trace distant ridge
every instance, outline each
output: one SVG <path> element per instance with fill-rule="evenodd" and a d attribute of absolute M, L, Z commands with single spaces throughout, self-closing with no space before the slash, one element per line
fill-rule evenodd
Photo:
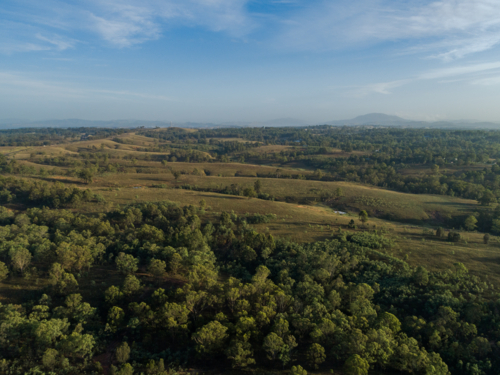
<path fill-rule="evenodd" d="M 257 127 L 296 127 L 316 125 L 351 126 L 401 127 L 406 128 L 475 129 L 491 129 L 500 130 L 500 123 L 472 121 L 468 120 L 444 121 L 429 122 L 408 120 L 397 116 L 380 113 L 369 113 L 369 114 L 358 116 L 352 119 L 331 121 L 327 122 L 313 124 L 299 119 L 291 118 L 281 118 L 265 121 L 257 121 L 253 122 L 245 121 L 239 121 L 219 123 L 154 121 L 134 120 L 108 120 L 108 121 L 73 119 L 35 121 L 31 122 L 23 120 L 11 119 L 0 120 L 0 129 L 39 128 L 66 128 L 91 127 L 114 128 L 137 128 L 142 127 L 149 128 L 153 128 L 157 127 L 164 128 L 171 126 L 185 128 L 206 128 Z"/>
<path fill-rule="evenodd" d="M 358 116 L 352 119 L 346 120 L 340 120 L 328 122 L 327 124 L 336 125 L 394 125 L 407 124 L 413 121 L 407 120 L 397 116 L 380 113 L 371 113 L 364 115 Z"/>
<path fill-rule="evenodd" d="M 500 130 L 500 124 L 491 122 L 474 122 L 462 120 L 454 121 L 440 121 L 432 122 L 408 120 L 397 116 L 380 113 L 372 113 L 356 117 L 355 118 L 346 120 L 338 120 L 327 122 L 324 124 L 339 126 L 380 126 L 397 127 L 420 128 L 464 129 L 491 129 Z"/>

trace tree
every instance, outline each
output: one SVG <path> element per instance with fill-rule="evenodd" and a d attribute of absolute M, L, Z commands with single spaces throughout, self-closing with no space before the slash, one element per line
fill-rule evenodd
<path fill-rule="evenodd" d="M 435 165 L 432 166 L 432 173 L 436 175 L 439 174 L 439 166 L 435 164 Z"/>
<path fill-rule="evenodd" d="M 471 215 L 465 220 L 464 224 L 465 228 L 469 231 L 471 231 L 475 230 L 477 222 L 478 222 L 475 216 Z"/>
<path fill-rule="evenodd" d="M 137 292 L 141 289 L 141 285 L 139 280 L 133 275 L 127 275 L 124 281 L 123 290 L 124 294 L 133 294 Z"/>
<path fill-rule="evenodd" d="M 444 237 L 445 233 L 444 229 L 441 227 L 439 227 L 436 231 L 436 237 L 440 238 Z"/>
<path fill-rule="evenodd" d="M 124 342 L 118 346 L 116 350 L 116 358 L 118 362 L 122 364 L 127 362 L 129 359 L 131 350 L 127 342 Z"/>
<path fill-rule="evenodd" d="M 117 304 L 123 297 L 124 296 L 123 292 L 121 292 L 119 288 L 115 286 L 111 286 L 106 290 L 104 295 L 106 303 L 110 304 L 111 305 Z"/>
<path fill-rule="evenodd" d="M 122 323 L 125 317 L 125 312 L 120 307 L 114 306 L 108 311 L 106 330 L 107 331 L 116 332 L 118 328 Z"/>
<path fill-rule="evenodd" d="M 323 176 L 323 172 L 319 169 L 316 169 L 314 173 L 314 176 L 317 178 L 315 179 L 321 180 Z"/>
<path fill-rule="evenodd" d="M 490 240 L 490 235 L 487 233 L 485 233 L 484 237 L 483 235 L 483 240 L 484 244 L 488 244 Z M 1 275 L 1 271 L 0 270 L 0 275 Z M 1 266 L 0 264 L 0 268 L 1 270 Z M 1 280 L 1 276 L 0 277 Z"/>
<path fill-rule="evenodd" d="M 219 352 L 223 348 L 225 341 L 228 336 L 226 332 L 228 328 L 224 326 L 218 321 L 212 321 L 199 329 L 192 335 L 192 339 L 196 344 L 196 349 L 198 353 L 202 354 L 215 354 Z"/>
<path fill-rule="evenodd" d="M 304 369 L 299 365 L 298 366 L 294 366 L 291 368 L 290 375 L 307 375 L 307 371 Z"/>
<path fill-rule="evenodd" d="M 478 201 L 482 205 L 487 206 L 497 202 L 497 200 L 494 194 L 490 190 L 486 190 Z"/>
<path fill-rule="evenodd" d="M 137 271 L 138 267 L 139 260 L 135 258 L 131 255 L 120 252 L 118 256 L 116 257 L 115 261 L 117 268 L 121 273 L 126 274 L 131 274 Z"/>
<path fill-rule="evenodd" d="M 243 194 L 245 196 L 250 198 L 258 196 L 253 188 L 245 188 Z"/>
<path fill-rule="evenodd" d="M 448 234 L 448 241 L 453 242 L 459 242 L 461 240 L 461 236 L 460 233 L 452 231 L 451 230 Z"/>
<path fill-rule="evenodd" d="M 268 359 L 273 360 L 275 360 L 277 356 L 281 351 L 284 345 L 284 343 L 283 339 L 276 334 L 277 333 L 272 332 L 265 337 L 263 343 L 263 349 L 266 351 Z"/>
<path fill-rule="evenodd" d="M 360 211 L 358 215 L 359 219 L 362 223 L 366 223 L 368 220 L 368 212 L 367 214 L 366 210 L 361 210 L 363 211 Z"/>
<path fill-rule="evenodd" d="M 165 274 L 166 264 L 164 261 L 157 259 L 152 259 L 148 268 L 148 271 L 157 279 L 161 279 Z"/>
<path fill-rule="evenodd" d="M 427 285 L 429 278 L 428 272 L 424 267 L 420 266 L 418 266 L 416 270 L 414 275 L 414 279 L 415 283 L 422 286 Z"/>
<path fill-rule="evenodd" d="M 176 181 L 180 178 L 181 174 L 179 171 L 174 171 L 172 170 L 171 172 L 173 176 Z"/>
<path fill-rule="evenodd" d="M 133 375 L 134 371 L 134 369 L 132 365 L 128 363 L 124 363 L 119 370 L 114 366 L 112 364 L 111 369 L 111 373 L 115 375 Z"/>
<path fill-rule="evenodd" d="M 258 193 L 256 194 L 260 194 L 261 193 L 262 185 L 261 181 L 260 180 L 256 180 L 254 183 L 254 190 Z"/>
<path fill-rule="evenodd" d="M 311 367 L 315 368 L 313 369 L 318 369 L 320 364 L 324 362 L 326 358 L 325 351 L 325 350 L 321 345 L 317 343 L 312 343 L 314 344 L 310 345 L 306 353 L 306 356 L 309 363 Z"/>
<path fill-rule="evenodd" d="M 366 375 L 368 374 L 369 366 L 370 368 L 369 363 L 358 355 L 354 354 L 348 358 L 344 365 L 344 370 L 347 375 Z"/>
<path fill-rule="evenodd" d="M 50 348 L 44 352 L 42 359 L 42 363 L 45 368 L 49 370 L 53 370 L 55 367 L 58 361 L 57 359 L 58 355 L 59 354 L 57 350 Z"/>
<path fill-rule="evenodd" d="M 32 256 L 28 249 L 24 248 L 20 247 L 22 248 L 15 248 L 11 250 L 10 254 L 13 267 L 23 273 L 24 269 L 30 264 L 32 257 Z"/>
<path fill-rule="evenodd" d="M 175 274 L 176 274 L 179 269 L 181 265 L 182 260 L 182 256 L 180 254 L 176 253 L 174 253 L 169 263 L 169 267 L 171 272 Z"/>
<path fill-rule="evenodd" d="M 500 234 L 500 219 L 493 219 L 492 222 L 492 229 L 491 227 L 492 232 L 497 233 L 495 234 Z"/>
<path fill-rule="evenodd" d="M 1 262 L 0 263 L 0 282 L 6 279 L 8 276 L 9 271 L 5 263 Z"/>
<path fill-rule="evenodd" d="M 199 203 L 200 209 L 204 210 L 206 207 L 206 202 L 203 198 Z"/>
<path fill-rule="evenodd" d="M 86 168 L 87 169 L 83 169 L 77 172 L 77 176 L 85 182 L 85 183 L 90 184 L 93 182 L 94 172 L 92 169 Z"/>
<path fill-rule="evenodd" d="M 226 350 L 227 359 L 231 360 L 233 368 L 243 368 L 256 363 L 255 359 L 253 358 L 253 354 L 252 347 L 249 343 L 245 341 L 236 340 L 231 342 L 229 346 Z"/>

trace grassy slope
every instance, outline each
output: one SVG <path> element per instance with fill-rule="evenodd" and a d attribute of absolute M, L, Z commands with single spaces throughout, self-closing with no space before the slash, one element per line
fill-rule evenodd
<path fill-rule="evenodd" d="M 348 222 L 355 217 L 336 215 L 332 209 L 317 205 L 311 206 L 238 197 L 205 192 L 197 192 L 185 190 L 150 188 L 156 184 L 165 184 L 170 187 L 187 184 L 208 188 L 238 184 L 243 187 L 252 187 L 256 177 L 234 177 L 235 173 L 240 172 L 247 176 L 255 176 L 259 173 L 274 173 L 277 167 L 232 163 L 169 163 L 166 168 L 157 162 L 138 161 L 135 166 L 122 160 L 116 160 L 131 167 L 149 167 L 155 174 L 138 173 L 110 174 L 97 177 L 91 188 L 106 197 L 108 203 L 104 205 L 86 205 L 82 210 L 93 212 L 111 209 L 113 206 L 135 202 L 170 200 L 182 204 L 197 204 L 204 198 L 212 212 L 231 211 L 241 214 L 250 213 L 275 213 L 280 218 L 272 223 L 257 225 L 257 229 L 302 242 L 308 242 L 328 238 L 341 227 L 345 228 Z M 468 240 L 454 245 L 424 234 L 421 226 L 410 226 L 397 222 L 424 222 L 446 216 L 465 215 L 473 212 L 478 204 L 474 201 L 444 196 L 406 194 L 353 183 L 261 178 L 263 192 L 282 198 L 292 196 L 319 202 L 321 194 L 341 187 L 345 196 L 334 201 L 332 207 L 356 212 L 364 208 L 376 215 L 390 215 L 395 221 L 386 221 L 374 218 L 370 220 L 370 224 L 386 228 L 398 244 L 391 252 L 395 255 L 402 257 L 408 253 L 410 263 L 425 265 L 432 269 L 447 269 L 456 262 L 463 262 L 475 273 L 489 276 L 496 281 L 500 281 L 500 252 L 498 239 L 494 236 L 489 245 L 482 244 L 482 234 L 476 233 L 467 234 Z M 137 147 L 152 146 L 155 142 L 148 138 L 129 133 L 119 137 L 132 144 L 120 144 L 109 139 L 86 141 L 46 147 L 21 147 L 0 149 L 1 152 L 20 159 L 27 159 L 31 152 L 41 151 L 54 155 L 98 148 L 104 143 L 106 151 L 123 155 L 137 152 Z M 182 175 L 178 181 L 174 180 L 167 168 L 188 171 L 210 169 L 211 176 Z M 47 179 L 60 181 L 84 187 L 78 179 L 54 176 Z M 282 168 L 282 173 L 297 174 L 307 174 L 312 172 Z M 288 148 L 288 146 L 263 146 L 261 151 L 268 151 Z"/>

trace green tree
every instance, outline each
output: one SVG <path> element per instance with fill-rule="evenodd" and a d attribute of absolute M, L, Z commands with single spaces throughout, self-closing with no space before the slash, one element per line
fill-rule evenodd
<path fill-rule="evenodd" d="M 291 368 L 290 375 L 307 375 L 307 371 L 304 369 L 299 365 L 295 366 L 294 366 Z"/>
<path fill-rule="evenodd" d="M 263 344 L 263 348 L 266 352 L 267 353 L 267 357 L 271 360 L 275 360 L 276 359 L 278 354 L 282 351 L 283 346 L 285 345 L 283 339 L 273 332 L 269 333 L 264 339 Z"/>
<path fill-rule="evenodd" d="M 117 369 L 116 367 L 112 365 L 111 368 L 111 373 L 115 375 L 133 375 L 134 371 L 134 369 L 132 365 L 128 363 L 126 363 L 122 365 L 120 369 Z"/>
<path fill-rule="evenodd" d="M 464 224 L 465 228 L 469 231 L 472 231 L 476 229 L 476 225 L 478 221 L 477 221 L 476 217 L 471 215 L 465 220 Z"/>
<path fill-rule="evenodd" d="M 117 257 L 116 257 L 115 261 L 117 268 L 121 273 L 126 274 L 131 274 L 137 271 L 139 262 L 139 260 L 135 258 L 130 254 L 126 254 L 122 252 L 121 251 Z"/>
<path fill-rule="evenodd" d="M 497 200 L 494 194 L 490 190 L 486 190 L 478 201 L 479 201 L 481 205 L 487 206 L 497 202 Z"/>
<path fill-rule="evenodd" d="M 128 295 L 136 293 L 141 289 L 141 284 L 139 280 L 133 275 L 127 275 L 124 281 L 123 288 L 123 292 Z"/>
<path fill-rule="evenodd" d="M 174 274 L 176 274 L 179 269 L 181 265 L 182 260 L 182 256 L 180 254 L 176 253 L 174 253 L 169 263 L 169 267 L 171 272 Z"/>
<path fill-rule="evenodd" d="M 87 168 L 79 171 L 77 173 L 78 178 L 82 179 L 85 183 L 90 184 L 93 182 L 94 172 L 92 169 Z"/>
<path fill-rule="evenodd" d="M 123 292 L 121 292 L 119 288 L 115 286 L 111 286 L 106 290 L 104 295 L 106 303 L 113 305 L 117 304 L 123 297 Z"/>
<path fill-rule="evenodd" d="M 116 332 L 118 328 L 123 322 L 125 315 L 124 311 L 120 307 L 114 306 L 108 311 L 106 330 L 112 332 Z"/>
<path fill-rule="evenodd" d="M 344 372 L 348 375 L 367 375 L 369 370 L 369 363 L 358 355 L 354 354 L 347 359 L 344 365 Z"/>
<path fill-rule="evenodd" d="M 180 178 L 181 174 L 179 171 L 174 171 L 172 170 L 171 172 L 173 176 L 176 181 Z"/>
<path fill-rule="evenodd" d="M 153 276 L 154 277 L 159 280 L 160 279 L 165 276 L 166 270 L 166 264 L 164 261 L 157 259 L 152 259 L 148 267 L 148 270 Z"/>
<path fill-rule="evenodd" d="M 415 272 L 414 276 L 414 280 L 416 284 L 423 286 L 427 285 L 427 284 L 429 280 L 429 276 L 428 272 L 424 267 L 420 266 L 418 266 Z"/>
<path fill-rule="evenodd" d="M 314 344 L 310 345 L 306 353 L 306 355 L 309 365 L 315 369 L 318 369 L 320 364 L 324 362 L 326 359 L 325 350 L 321 345 L 317 343 L 312 343 Z"/>
<path fill-rule="evenodd" d="M 436 231 L 436 237 L 440 238 L 444 237 L 445 233 L 444 229 L 441 227 L 439 227 Z"/>
<path fill-rule="evenodd" d="M 256 363 L 255 358 L 254 360 L 253 355 L 252 346 L 248 342 L 239 340 L 233 340 L 230 344 L 225 353 L 227 357 L 231 362 L 233 368 L 243 368 Z"/>
<path fill-rule="evenodd" d="M 500 219 L 493 219 L 492 222 L 492 227 L 491 229 L 493 233 L 500 234 Z"/>
<path fill-rule="evenodd" d="M 206 202 L 203 198 L 199 203 L 199 205 L 200 209 L 204 210 L 206 207 Z"/>
<path fill-rule="evenodd" d="M 368 220 L 368 212 L 367 214 L 366 210 L 361 210 L 363 211 L 360 211 L 358 215 L 359 219 L 362 223 L 366 223 Z"/>
<path fill-rule="evenodd" d="M 5 263 L 1 262 L 0 263 L 0 282 L 4 280 L 8 277 L 9 271 Z"/>
<path fill-rule="evenodd" d="M 489 244 L 490 239 L 490 235 L 488 233 L 485 233 L 484 237 L 483 235 L 483 243 L 485 244 Z M 1 271 L 0 270 L 0 275 L 1 275 Z M 0 264 L 0 268 L 1 270 L 1 266 Z M 0 277 L 1 280 L 1 276 Z"/>
<path fill-rule="evenodd" d="M 129 359 L 131 350 L 127 342 L 124 342 L 118 346 L 116 350 L 116 359 L 120 364 L 126 363 Z"/>
<path fill-rule="evenodd" d="M 22 274 L 25 269 L 31 262 L 32 256 L 28 249 L 24 248 L 20 247 L 22 248 L 15 248 L 11 250 L 10 254 L 12 265 L 16 270 L 19 270 Z"/>
<path fill-rule="evenodd" d="M 262 184 L 260 180 L 256 180 L 254 183 L 254 189 L 257 194 L 261 194 Z"/>
<path fill-rule="evenodd" d="M 250 198 L 258 196 L 257 195 L 257 194 L 253 188 L 245 188 L 243 194 L 245 196 Z"/>
<path fill-rule="evenodd" d="M 208 354 L 215 354 L 221 351 L 228 336 L 227 332 L 227 327 L 223 326 L 219 321 L 212 321 L 199 329 L 192 335 L 192 339 L 196 344 L 196 348 L 197 352 L 203 355 Z"/>
<path fill-rule="evenodd" d="M 50 371 L 55 369 L 56 366 L 58 362 L 58 358 L 57 358 L 59 354 L 57 350 L 50 348 L 44 352 L 42 359 L 42 363 L 45 368 Z"/>
<path fill-rule="evenodd" d="M 461 236 L 460 233 L 452 231 L 451 230 L 448 234 L 448 241 L 453 242 L 459 242 L 461 240 Z"/>

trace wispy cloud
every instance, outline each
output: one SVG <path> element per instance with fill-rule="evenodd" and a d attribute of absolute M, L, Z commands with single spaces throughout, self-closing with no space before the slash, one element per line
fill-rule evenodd
<path fill-rule="evenodd" d="M 0 94 L 7 94 L 16 93 L 27 96 L 39 96 L 45 98 L 50 97 L 60 99 L 95 99 L 99 97 L 111 97 L 118 100 L 127 100 L 131 98 L 138 98 L 161 101 L 172 101 L 172 98 L 164 95 L 159 95 L 129 90 L 112 90 L 97 88 L 91 88 L 85 87 L 74 82 L 63 82 L 44 80 L 33 78 L 21 73 L 0 71 Z"/>
<path fill-rule="evenodd" d="M 377 43 L 403 41 L 408 43 L 404 47 L 411 51 L 426 51 L 430 56 L 445 60 L 451 60 L 490 49 L 500 43 L 500 2 L 493 0 L 461 0 L 421 1 L 416 2 L 379 0 L 341 0 L 334 1 L 311 2 L 309 9 L 291 17 L 276 40 L 276 44 L 308 50 L 324 50 Z"/>
<path fill-rule="evenodd" d="M 8 11 L 0 11 L 0 18 L 10 22 L 9 39 L 33 43 L 36 40 L 48 43 L 58 50 L 63 50 L 73 47 L 75 43 L 68 35 L 67 39 L 53 33 L 53 29 L 70 34 L 84 31 L 91 35 L 97 35 L 110 44 L 119 47 L 127 47 L 159 38 L 165 30 L 175 26 L 200 26 L 215 32 L 226 32 L 231 36 L 242 37 L 253 29 L 254 23 L 246 10 L 246 5 L 249 0 L 134 0 L 94 0 L 77 3 L 70 3 L 60 0 L 47 0 L 46 4 L 29 0 L 21 0 L 23 6 L 13 7 Z M 26 29 L 30 29 L 31 35 Z"/>
<path fill-rule="evenodd" d="M 364 97 L 370 94 L 391 94 L 395 88 L 421 81 L 428 81 L 433 80 L 439 83 L 451 83 L 460 81 L 464 81 L 476 85 L 495 85 L 500 84 L 500 62 L 489 62 L 487 63 L 480 63 L 465 65 L 454 66 L 445 68 L 430 70 L 414 77 L 395 81 L 385 82 L 381 82 L 350 88 L 345 93 L 347 96 Z"/>
<path fill-rule="evenodd" d="M 76 42 L 77 41 L 66 38 L 64 38 L 58 35 L 55 35 L 51 37 L 47 37 L 37 32 L 36 37 L 36 38 L 42 41 L 49 43 L 49 44 L 54 46 L 59 50 L 65 50 L 69 48 L 73 48 Z"/>
<path fill-rule="evenodd" d="M 392 90 L 398 87 L 411 83 L 415 79 L 405 79 L 401 80 L 386 82 L 381 82 L 360 86 L 354 88 L 350 88 L 346 93 L 347 96 L 358 97 L 364 97 L 370 94 L 374 93 L 387 95 L 392 93 Z"/>

